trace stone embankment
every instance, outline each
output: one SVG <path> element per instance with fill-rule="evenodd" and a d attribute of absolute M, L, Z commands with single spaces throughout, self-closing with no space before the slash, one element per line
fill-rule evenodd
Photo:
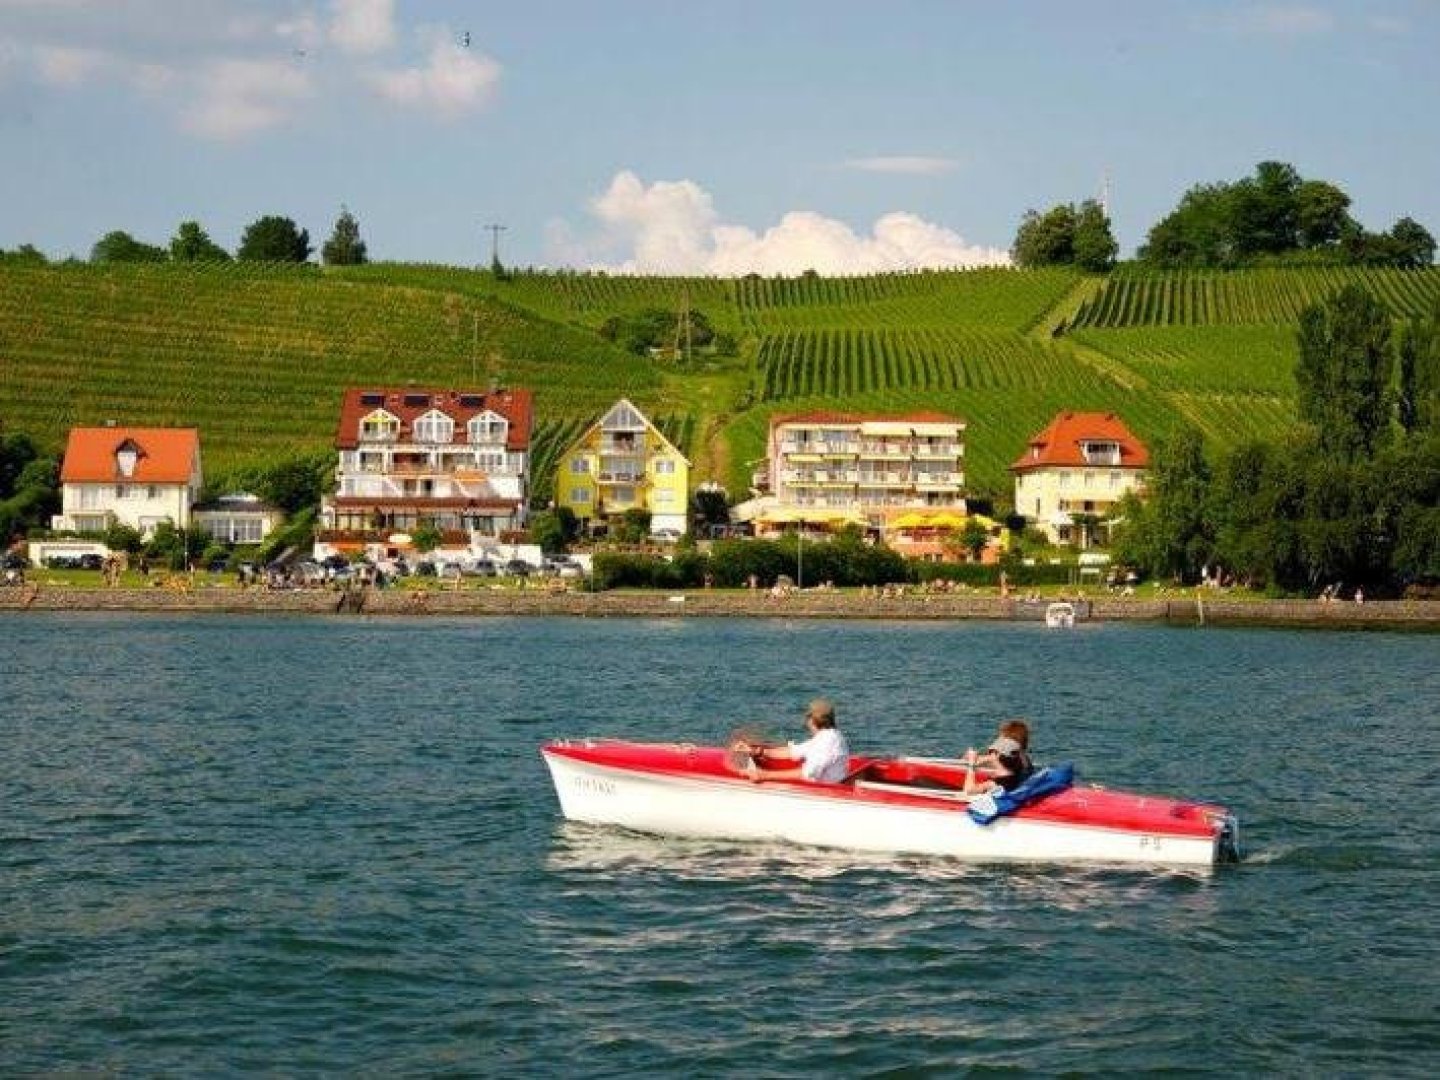
<path fill-rule="evenodd" d="M 545 616 L 674 618 L 689 617 L 842 618 L 912 620 L 1033 620 L 1043 615 L 1044 601 L 1038 604 L 990 596 L 915 593 L 889 597 L 820 590 L 773 597 L 767 593 L 699 590 L 680 593 L 650 592 L 553 592 L 542 589 L 416 590 L 273 590 L 213 587 L 188 590 L 75 588 L 35 585 L 0 589 L 0 611 L 81 611 L 275 613 L 386 616 L 427 615 L 497 617 Z M 1195 626 L 1267 625 L 1336 628 L 1440 629 L 1440 601 L 1371 601 L 1367 603 L 1209 598 L 1188 596 L 1152 599 L 1101 597 L 1077 602 L 1081 621 L 1140 621 Z"/>

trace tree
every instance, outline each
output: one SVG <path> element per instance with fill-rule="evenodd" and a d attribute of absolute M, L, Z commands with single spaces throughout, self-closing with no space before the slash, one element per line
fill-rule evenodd
<path fill-rule="evenodd" d="M 47 265 L 48 258 L 31 244 L 27 243 L 12 251 L 0 249 L 0 265 Z"/>
<path fill-rule="evenodd" d="M 1012 251 L 1012 257 L 1017 267 L 1026 268 L 1049 265 L 1068 265 L 1074 263 L 1074 241 L 1076 217 L 1073 205 L 1063 204 L 1054 207 L 1042 215 L 1033 209 L 1026 212 L 1018 229 Z"/>
<path fill-rule="evenodd" d="M 1426 229 L 1409 217 L 1402 217 L 1395 224 L 1389 234 L 1394 260 L 1393 265 L 1411 268 L 1427 266 L 1433 264 L 1436 248 L 1436 241 Z"/>
<path fill-rule="evenodd" d="M 1126 524 L 1118 528 L 1116 546 L 1120 561 L 1140 566 L 1156 577 L 1172 578 L 1181 582 L 1197 580 L 1201 568 L 1211 555 L 1213 544 L 1212 526 L 1206 505 L 1211 476 L 1199 431 L 1186 426 L 1160 443 L 1156 450 L 1143 501 L 1128 495 L 1122 501 L 1120 514 Z"/>
<path fill-rule="evenodd" d="M 727 494 L 718 484 L 709 483 L 700 485 L 691 497 L 689 508 L 691 521 L 699 528 L 704 529 L 711 526 L 728 524 L 730 520 L 730 509 Z"/>
<path fill-rule="evenodd" d="M 1136 252 L 1140 261 L 1163 267 L 1182 267 L 1191 266 L 1224 267 L 1233 265 L 1237 256 L 1230 229 L 1230 184 L 1196 185 L 1186 192 L 1176 209 L 1151 228 L 1145 243 Z"/>
<path fill-rule="evenodd" d="M 1017 231 L 1011 253 L 1016 265 L 1024 268 L 1052 265 L 1072 265 L 1091 272 L 1104 272 L 1112 268 L 1118 251 L 1109 220 L 1099 203 L 1088 199 L 1077 208 L 1072 204 L 1057 205 L 1042 215 L 1034 210 L 1027 211 Z"/>
<path fill-rule="evenodd" d="M 307 261 L 312 251 L 307 230 L 298 229 L 291 218 L 271 215 L 263 217 L 251 223 L 245 230 L 236 257 L 242 261 L 258 261 L 303 263 Z"/>
<path fill-rule="evenodd" d="M 327 265 L 359 265 L 368 262 L 367 248 L 360 236 L 358 222 L 343 204 L 340 214 L 336 221 L 331 237 L 322 247 L 322 260 Z"/>
<path fill-rule="evenodd" d="M 1388 389 L 1392 359 L 1390 348 L 1390 321 L 1386 310 L 1370 293 L 1357 285 L 1347 285 L 1329 300 L 1310 306 L 1301 313 L 1299 335 L 1300 357 L 1296 367 L 1300 418 L 1316 427 L 1320 451 L 1343 462 L 1371 458 L 1389 425 Z"/>
<path fill-rule="evenodd" d="M 232 258 L 225 249 L 214 243 L 197 221 L 185 221 L 180 224 L 176 234 L 170 241 L 170 258 L 176 262 L 228 262 Z"/>
<path fill-rule="evenodd" d="M 165 249 L 138 241 L 128 233 L 118 230 L 108 233 L 96 242 L 91 251 L 91 261 L 95 263 L 135 263 L 166 262 L 169 256 Z"/>
<path fill-rule="evenodd" d="M 1319 180 L 1308 180 L 1300 183 L 1294 194 L 1296 217 L 1297 238 L 1301 248 L 1314 249 L 1333 247 L 1350 231 L 1358 227 L 1349 216 L 1350 197 L 1335 185 Z"/>
<path fill-rule="evenodd" d="M 1241 256 L 1283 253 L 1297 249 L 1297 195 L 1301 182 L 1298 172 L 1289 164 L 1266 160 L 1257 165 L 1254 177 L 1243 179 L 1230 188 L 1228 223 L 1236 250 Z"/>
<path fill-rule="evenodd" d="M 443 534 L 433 521 L 426 519 L 419 522 L 412 531 L 412 541 L 416 550 L 423 554 L 431 552 L 438 548 L 443 541 Z"/>
<path fill-rule="evenodd" d="M 570 543 L 579 536 L 580 521 L 568 506 L 538 512 L 530 518 L 529 529 L 532 538 L 541 548 L 543 554 L 557 554 L 566 552 Z"/>
<path fill-rule="evenodd" d="M 1413 318 L 1402 328 L 1397 350 L 1397 418 L 1402 429 L 1407 433 L 1419 430 L 1440 431 L 1440 306 L 1436 306 L 1429 319 Z"/>
<path fill-rule="evenodd" d="M 1111 222 L 1100 205 L 1093 200 L 1088 200 L 1081 205 L 1075 220 L 1072 247 L 1075 267 L 1090 272 L 1106 272 L 1113 268 L 1119 249 L 1111 228 Z"/>

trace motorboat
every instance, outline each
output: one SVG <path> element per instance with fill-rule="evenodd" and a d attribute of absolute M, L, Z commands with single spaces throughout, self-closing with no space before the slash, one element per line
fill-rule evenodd
<path fill-rule="evenodd" d="M 1075 625 L 1076 617 L 1076 609 L 1072 603 L 1061 601 L 1051 603 L 1045 608 L 1044 618 L 1047 628 L 1070 628 Z"/>
<path fill-rule="evenodd" d="M 1204 868 L 1239 859 L 1239 825 L 1236 816 L 1221 805 L 1076 785 L 1069 765 L 1042 769 L 1012 794 L 968 796 L 963 793 L 964 762 L 952 758 L 852 756 L 847 776 L 835 784 L 796 779 L 752 780 L 744 770 L 753 758 L 732 749 L 683 743 L 651 743 L 599 738 L 554 740 L 541 748 L 566 819 L 677 837 L 781 842 L 864 851 L 1000 862 L 1066 862 Z"/>

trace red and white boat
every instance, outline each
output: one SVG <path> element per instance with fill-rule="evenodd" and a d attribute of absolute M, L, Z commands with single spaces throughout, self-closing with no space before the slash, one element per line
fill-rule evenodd
<path fill-rule="evenodd" d="M 566 819 L 679 837 L 772 841 L 874 852 L 944 856 L 968 860 L 1070 862 L 1206 868 L 1239 858 L 1238 819 L 1222 806 L 1076 785 L 1045 794 L 981 825 L 970 812 L 970 798 L 960 793 L 964 764 L 956 759 L 852 757 L 849 776 L 837 784 L 785 779 L 755 783 L 737 771 L 737 756 L 724 748 L 600 739 L 552 741 L 541 748 Z"/>

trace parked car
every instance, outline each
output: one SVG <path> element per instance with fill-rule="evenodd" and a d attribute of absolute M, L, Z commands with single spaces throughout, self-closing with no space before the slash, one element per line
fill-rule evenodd
<path fill-rule="evenodd" d="M 517 558 L 513 558 L 504 563 L 504 571 L 506 575 L 520 577 L 527 576 L 531 573 L 533 569 L 529 563 L 522 559 Z"/>
<path fill-rule="evenodd" d="M 468 576 L 483 577 L 496 577 L 499 571 L 497 565 L 492 559 L 486 557 L 464 560 L 460 565 L 462 573 Z"/>
<path fill-rule="evenodd" d="M 583 567 L 575 560 L 567 556 L 550 556 L 545 558 L 542 567 L 542 572 L 548 575 L 558 577 L 583 577 Z"/>
<path fill-rule="evenodd" d="M 0 559 L 0 569 L 9 570 L 21 570 L 29 568 L 30 564 L 29 559 L 24 555 L 18 552 L 13 551 L 4 554 Z"/>
<path fill-rule="evenodd" d="M 439 579 L 444 580 L 457 581 L 461 578 L 462 574 L 461 568 L 458 563 L 446 562 L 437 565 L 436 572 Z"/>
<path fill-rule="evenodd" d="M 75 569 L 92 570 L 102 570 L 103 562 L 102 556 L 93 552 L 79 555 L 51 555 L 46 560 L 46 564 L 49 568 L 71 570 Z"/>

